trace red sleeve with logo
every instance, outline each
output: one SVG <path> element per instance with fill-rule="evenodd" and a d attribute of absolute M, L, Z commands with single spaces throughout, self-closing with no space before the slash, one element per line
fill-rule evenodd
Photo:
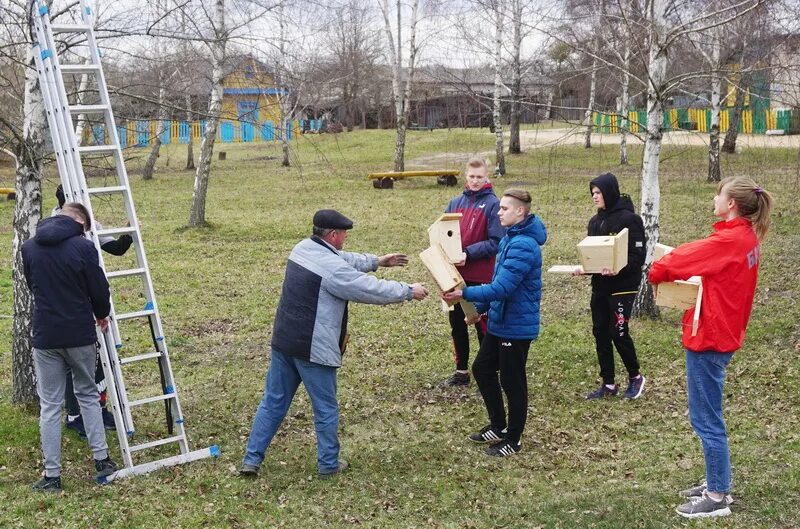
<path fill-rule="evenodd" d="M 677 280 L 684 280 L 697 275 L 702 277 L 703 293 L 698 331 L 696 336 L 691 336 L 691 331 L 694 309 L 687 310 L 683 318 L 683 346 L 693 351 L 733 352 L 741 347 L 752 308 L 758 272 L 759 246 L 750 222 L 742 218 L 715 223 L 715 232 L 707 238 L 680 246 L 653 264 L 649 276 L 649 281 L 654 284 Z"/>

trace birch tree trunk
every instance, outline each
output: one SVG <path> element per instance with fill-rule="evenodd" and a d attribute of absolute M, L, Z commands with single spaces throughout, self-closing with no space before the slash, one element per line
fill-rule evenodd
<path fill-rule="evenodd" d="M 709 164 L 707 182 L 719 182 L 721 178 L 719 137 L 720 131 L 720 122 L 721 100 L 722 81 L 720 72 L 721 43 L 715 31 L 713 38 L 711 54 L 711 124 L 709 135 Z"/>
<path fill-rule="evenodd" d="M 291 133 L 291 122 L 289 114 L 289 94 L 284 92 L 286 78 L 285 74 L 288 58 L 285 47 L 286 35 L 286 25 L 284 9 L 284 2 L 282 1 L 278 4 L 279 12 L 279 49 L 280 63 L 278 66 L 278 72 L 279 86 L 281 93 L 279 98 L 280 108 L 282 156 L 281 166 L 286 167 L 290 167 L 290 150 L 289 137 Z"/>
<path fill-rule="evenodd" d="M 502 48 L 504 9 L 504 5 L 502 0 L 496 0 L 493 3 L 495 19 L 495 71 L 493 99 L 493 122 L 495 138 L 495 147 L 496 157 L 495 176 L 498 177 L 505 174 L 504 145 L 501 106 L 501 99 L 503 87 L 502 76 Z"/>
<path fill-rule="evenodd" d="M 590 83 L 590 89 L 588 105 L 585 115 L 585 121 L 586 127 L 584 146 L 587 149 L 592 147 L 591 142 L 591 138 L 593 130 L 593 124 L 592 115 L 594 110 L 596 94 L 597 64 L 597 59 L 595 58 L 592 62 L 592 67 Z M 597 51 L 599 46 L 595 46 L 595 54 Z"/>
<path fill-rule="evenodd" d="M 651 287 L 647 280 L 647 272 L 652 262 L 653 252 L 659 239 L 660 201 L 659 168 L 662 139 L 664 89 L 667 75 L 668 57 L 666 19 L 667 0 L 651 0 L 648 14 L 650 30 L 647 101 L 647 128 L 641 176 L 641 216 L 643 220 L 647 247 L 645 272 L 634 305 L 634 314 L 639 315 L 658 316 L 658 311 Z"/>
<path fill-rule="evenodd" d="M 86 114 L 79 114 L 75 131 L 75 135 L 78 145 L 82 145 L 83 136 L 88 122 Z M 85 96 L 89 83 L 89 74 L 82 74 L 76 98 L 77 104 L 81 105 L 85 104 Z"/>
<path fill-rule="evenodd" d="M 12 350 L 12 402 L 16 404 L 38 404 L 31 342 L 33 298 L 24 278 L 21 246 L 35 234 L 36 226 L 42 215 L 42 162 L 46 130 L 46 117 L 31 47 L 27 45 L 26 62 L 29 66 L 26 71 L 23 108 L 24 121 L 21 140 L 16 149 L 16 161 L 15 180 L 16 200 L 13 224 L 12 256 L 13 305 Z"/>
<path fill-rule="evenodd" d="M 156 134 L 153 140 L 153 146 L 143 169 L 143 180 L 149 180 L 153 179 L 155 165 L 158 158 L 162 141 L 161 137 L 166 129 L 165 123 L 168 117 L 166 107 L 166 91 L 164 85 L 164 77 L 161 68 L 159 71 L 159 101 L 158 124 L 156 128 Z"/>
<path fill-rule="evenodd" d="M 394 172 L 404 171 L 404 159 L 409 103 L 415 70 L 415 62 L 417 53 L 416 34 L 418 15 L 419 0 L 412 0 L 412 10 L 410 27 L 408 73 L 404 87 L 402 81 L 402 4 L 400 0 L 396 1 L 397 36 L 393 34 L 390 21 L 388 0 L 382 0 L 381 9 L 384 20 L 384 29 L 386 36 L 393 73 L 392 78 L 392 85 L 396 132 Z"/>
<path fill-rule="evenodd" d="M 744 101 L 745 91 L 740 85 L 735 88 L 736 92 L 734 106 L 730 115 L 729 123 L 724 140 L 722 148 L 722 152 L 730 154 L 736 154 L 736 144 L 738 137 L 738 129 L 743 109 Z"/>
<path fill-rule="evenodd" d="M 626 38 L 624 42 L 623 59 L 623 66 L 624 70 L 622 80 L 622 93 L 619 99 L 618 112 L 618 128 L 621 134 L 619 154 L 620 165 L 628 165 L 627 137 L 629 128 L 629 122 L 628 118 L 629 108 L 630 66 L 630 44 Z"/>
<path fill-rule="evenodd" d="M 545 115 L 545 119 L 552 120 L 552 106 L 554 99 L 556 87 L 555 89 L 555 85 L 549 92 L 547 101 L 546 106 Z"/>
<path fill-rule="evenodd" d="M 512 97 L 511 108 L 509 154 L 521 154 L 520 134 L 521 82 L 521 61 L 520 57 L 521 53 L 522 35 L 521 27 L 522 23 L 522 0 L 512 0 L 513 34 L 512 69 Z"/>
<path fill-rule="evenodd" d="M 192 110 L 192 104 L 191 95 L 187 92 L 185 96 L 186 117 L 189 128 L 188 134 L 187 155 L 185 170 L 190 170 L 195 169 L 195 165 L 193 153 L 193 145 L 192 122 L 193 117 Z"/>
<path fill-rule="evenodd" d="M 205 208 L 210 167 L 218 125 L 221 113 L 223 90 L 222 84 L 223 76 L 223 68 L 226 52 L 226 47 L 228 35 L 225 25 L 225 0 L 215 0 L 215 40 L 210 43 L 212 63 L 212 84 L 206 125 L 201 145 L 201 151 L 195 177 L 193 195 L 188 224 L 189 227 L 201 227 L 206 225 Z"/>

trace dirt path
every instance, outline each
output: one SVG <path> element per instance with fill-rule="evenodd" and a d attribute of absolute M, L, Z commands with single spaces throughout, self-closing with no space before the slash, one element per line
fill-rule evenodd
<path fill-rule="evenodd" d="M 550 148 L 562 145 L 582 145 L 584 141 L 583 127 L 572 128 L 525 130 L 519 132 L 523 150 L 542 148 Z M 471 156 L 479 156 L 493 159 L 494 151 L 475 153 L 447 152 L 415 158 L 407 162 L 407 169 L 437 169 L 443 167 L 459 167 L 466 163 Z M 740 134 L 737 141 L 738 149 L 759 148 L 789 148 L 800 149 L 800 135 L 786 136 L 776 136 Z M 685 131 L 673 131 L 664 134 L 664 144 L 680 146 L 708 146 L 708 134 Z M 602 134 L 594 133 L 592 137 L 592 145 L 618 145 L 622 136 L 618 134 Z M 628 137 L 629 146 L 642 143 L 644 138 L 640 135 Z"/>

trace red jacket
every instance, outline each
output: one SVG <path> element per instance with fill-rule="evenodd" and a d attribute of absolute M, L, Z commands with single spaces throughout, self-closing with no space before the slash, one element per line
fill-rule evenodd
<path fill-rule="evenodd" d="M 457 268 L 465 281 L 477 283 L 489 283 L 492 279 L 497 251 L 499 242 L 505 234 L 505 230 L 500 223 L 498 215 L 499 207 L 499 201 L 494 193 L 492 183 L 487 183 L 483 188 L 476 192 L 465 188 L 462 194 L 452 199 L 445 211 L 449 213 L 457 212 L 464 214 L 460 220 L 460 228 L 462 247 L 467 256 L 465 265 Z"/>
<path fill-rule="evenodd" d="M 751 313 L 758 273 L 760 247 L 750 221 L 741 216 L 729 221 L 721 221 L 714 224 L 714 232 L 708 238 L 682 245 L 653 264 L 649 274 L 649 281 L 654 284 L 677 280 L 685 280 L 694 275 L 702 276 L 703 291 L 698 331 L 696 336 L 690 336 L 694 309 L 687 310 L 683 317 L 683 329 L 682 342 L 685 348 L 697 352 L 710 351 L 731 353 L 740 348 L 745 336 L 746 327 Z"/>

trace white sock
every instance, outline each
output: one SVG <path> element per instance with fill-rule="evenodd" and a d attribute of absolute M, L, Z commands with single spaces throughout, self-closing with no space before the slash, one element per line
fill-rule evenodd
<path fill-rule="evenodd" d="M 608 389 L 612 390 L 616 388 L 616 385 L 614 384 L 605 384 L 605 387 Z"/>

